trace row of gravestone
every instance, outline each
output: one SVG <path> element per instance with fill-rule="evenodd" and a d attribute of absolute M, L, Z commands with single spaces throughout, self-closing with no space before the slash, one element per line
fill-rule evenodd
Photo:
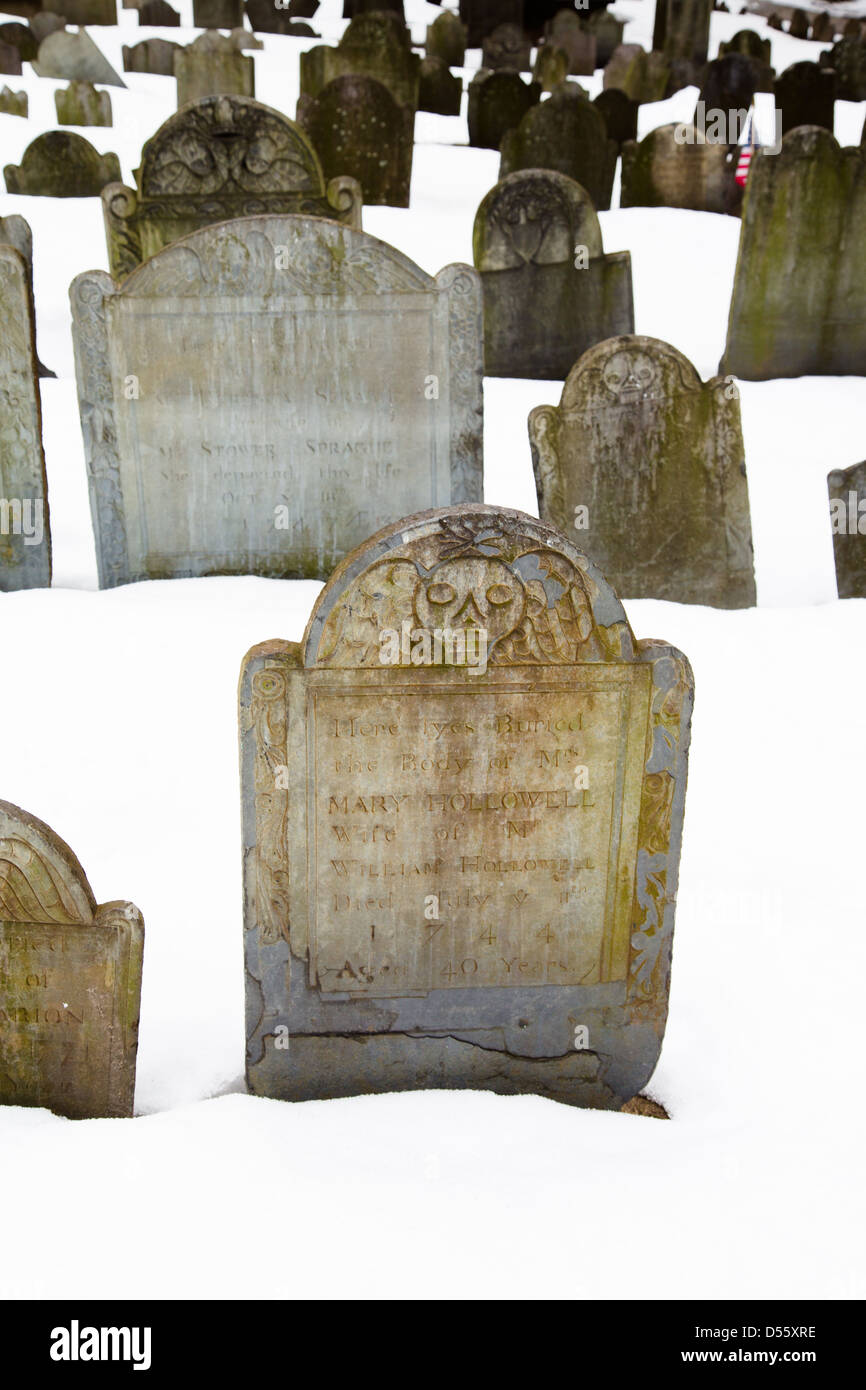
<path fill-rule="evenodd" d="M 358 546 L 319 594 L 301 644 L 271 639 L 244 659 L 239 696 L 248 1085 L 253 1094 L 295 1100 L 434 1087 L 539 1094 L 573 1105 L 619 1110 L 647 1083 L 659 1054 L 666 1022 L 693 690 L 688 659 L 668 643 L 635 639 L 616 591 L 592 561 L 554 527 L 518 512 L 468 504 L 404 517 Z M 98 905 L 79 862 L 49 826 L 0 800 L 0 1104 L 45 1106 L 71 1118 L 133 1114 L 144 934 L 142 915 L 129 901 Z"/>

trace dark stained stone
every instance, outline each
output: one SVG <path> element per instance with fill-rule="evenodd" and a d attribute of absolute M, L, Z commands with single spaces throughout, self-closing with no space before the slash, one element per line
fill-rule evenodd
<path fill-rule="evenodd" d="M 414 130 L 414 110 L 398 104 L 385 86 L 369 76 L 347 74 L 333 80 L 314 98 L 302 95 L 298 103 L 297 118 L 312 140 L 327 179 L 348 175 L 360 183 L 364 203 L 409 207 Z"/>
<path fill-rule="evenodd" d="M 427 27 L 426 38 L 426 57 L 431 58 L 438 58 L 448 66 L 463 67 L 467 42 L 467 28 L 453 11 L 444 11 Z"/>
<path fill-rule="evenodd" d="M 594 99 L 593 104 L 604 117 L 609 137 L 621 147 L 626 140 L 635 140 L 637 136 L 637 125 L 639 104 L 629 98 L 626 94 L 615 88 L 604 90 Z"/>
<path fill-rule="evenodd" d="M 57 197 L 98 197 L 104 185 L 120 179 L 120 165 L 116 154 L 102 155 L 82 136 L 67 131 L 50 131 L 36 138 L 25 151 L 20 166 L 7 165 L 4 170 L 7 190 L 10 194 Z"/>
<path fill-rule="evenodd" d="M 182 46 L 160 38 L 152 38 L 130 46 L 124 45 L 122 49 L 123 69 L 127 72 L 137 72 L 168 76 L 174 76 L 174 57 L 182 51 Z"/>
<path fill-rule="evenodd" d="M 459 0 L 459 17 L 467 28 L 468 35 L 467 46 L 471 48 L 480 48 L 484 38 L 502 24 L 507 23 L 515 24 L 522 27 L 523 17 L 523 0 Z"/>
<path fill-rule="evenodd" d="M 702 65 L 707 59 L 712 0 L 656 0 L 652 49 L 661 53 L 670 60 L 679 59 Z"/>
<path fill-rule="evenodd" d="M 231 30 L 242 25 L 243 19 L 243 0 L 193 0 L 193 23 L 196 28 Z"/>
<path fill-rule="evenodd" d="M 564 84 L 543 102 L 531 108 L 518 127 L 507 132 L 501 143 L 500 179 L 520 169 L 553 169 L 570 177 L 587 190 L 597 210 L 609 209 L 618 152 L 617 144 L 609 138 L 604 117 L 580 89 Z"/>
<path fill-rule="evenodd" d="M 836 72 L 836 97 L 842 100 L 859 101 L 866 100 L 866 43 L 855 38 L 842 38 L 831 50 L 826 50 L 819 55 L 819 65 L 823 68 L 829 68 Z"/>
<path fill-rule="evenodd" d="M 165 0 L 146 0 L 138 7 L 139 26 L 166 27 L 180 27 L 180 14 Z"/>
<path fill-rule="evenodd" d="M 0 44 L 9 45 L 17 49 L 22 61 L 31 61 L 36 57 L 38 49 L 38 42 L 33 32 L 28 26 L 18 23 L 11 22 L 9 23 L 0 23 Z"/>
<path fill-rule="evenodd" d="M 745 29 L 737 32 L 729 42 L 719 42 L 718 56 L 723 57 L 731 53 L 738 53 L 754 59 L 767 66 L 771 66 L 771 40 L 763 39 L 753 30 Z"/>
<path fill-rule="evenodd" d="M 9 43 L 0 41 L 0 74 L 18 76 L 22 74 L 22 59 L 18 48 Z"/>
<path fill-rule="evenodd" d="M 738 53 L 732 53 L 708 63 L 699 96 L 707 111 L 747 110 L 752 106 L 756 92 L 773 91 L 773 70 L 754 59 Z"/>
<path fill-rule="evenodd" d="M 319 45 L 300 54 L 300 88 L 302 96 L 316 97 L 335 78 L 348 75 L 368 76 L 386 87 L 398 104 L 413 111 L 417 109 L 420 59 L 412 50 L 409 32 L 398 15 L 386 12 L 361 14 L 350 22 L 336 48 Z"/>
<path fill-rule="evenodd" d="M 460 112 L 463 87 L 460 78 L 451 73 L 447 65 L 440 60 L 431 58 L 423 58 L 420 69 L 419 100 L 418 110 L 449 116 L 458 116 Z"/>
<path fill-rule="evenodd" d="M 518 24 L 501 24 L 484 38 L 482 45 L 482 68 L 488 70 L 530 71 L 531 43 Z"/>
<path fill-rule="evenodd" d="M 834 71 L 823 69 L 813 62 L 800 62 L 791 66 L 775 80 L 775 105 L 782 113 L 782 130 L 784 134 L 798 126 L 822 126 L 833 132 L 836 79 Z"/>
<path fill-rule="evenodd" d="M 527 83 L 519 74 L 511 72 L 490 73 L 480 69 L 473 77 L 468 88 L 468 126 L 470 147 L 498 149 L 506 132 L 519 125 L 526 113 L 539 102 L 542 87 L 536 82 Z"/>

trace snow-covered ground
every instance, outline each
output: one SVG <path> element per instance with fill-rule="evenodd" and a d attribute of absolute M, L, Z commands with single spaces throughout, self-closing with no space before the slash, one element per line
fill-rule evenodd
<path fill-rule="evenodd" d="M 863 1297 L 863 1123 L 858 1089 L 864 912 L 862 855 L 866 749 L 857 731 L 866 679 L 866 601 L 836 601 L 825 474 L 866 457 L 866 380 L 820 378 L 741 385 L 760 607 L 737 614 L 650 601 L 627 604 L 636 635 L 669 638 L 692 658 L 697 686 L 669 1021 L 662 1057 L 649 1090 L 670 1110 L 672 1122 L 572 1109 L 539 1099 L 438 1092 L 289 1105 L 243 1095 L 243 1005 L 235 686 L 243 652 L 266 637 L 300 638 L 318 585 L 243 578 L 150 583 L 99 593 L 72 366 L 67 286 L 78 271 L 107 266 L 100 202 L 2 196 L 0 214 L 22 213 L 33 227 L 39 355 L 59 376 L 41 384 L 55 560 L 55 589 L 0 596 L 0 794 L 46 820 L 80 856 L 99 901 L 131 897 L 144 912 L 147 932 L 135 1120 L 71 1122 L 25 1108 L 0 1110 L 0 1169 L 4 1193 L 0 1297 L 72 1297 Z M 632 251 L 637 331 L 671 341 L 709 377 L 722 355 L 739 228 L 737 220 L 676 210 L 616 209 L 601 215 L 606 249 Z M 364 209 L 364 226 L 432 270 L 470 258 L 474 210 L 497 176 L 498 154 L 467 148 L 465 119 L 418 115 L 411 210 Z M 485 499 L 537 512 L 525 420 L 532 405 L 558 401 L 561 383 L 486 382 Z M 129 183 L 143 142 L 175 108 L 173 80 L 127 73 L 128 90 L 111 89 L 115 127 L 82 131 L 101 151 L 116 150 Z M 255 56 L 257 97 L 294 115 L 300 50 L 316 41 L 267 36 Z M 34 135 L 55 125 L 54 82 L 26 68 L 9 86 L 30 92 L 30 120 L 0 116 L 1 163 L 16 163 Z M 711 51 L 744 25 L 770 36 L 777 71 L 826 47 L 792 39 L 751 16 L 713 14 Z M 119 29 L 90 31 L 119 71 L 122 45 L 155 34 L 188 43 L 193 29 L 138 31 L 136 12 L 123 10 Z M 641 131 L 692 115 L 696 90 L 641 110 Z M 628 41 L 651 43 L 652 0 L 619 0 Z M 865 106 L 837 102 L 836 134 L 843 144 L 859 143 Z M 325 0 L 314 26 L 333 42 L 344 28 L 339 0 Z M 407 0 L 416 41 L 440 10 Z"/>

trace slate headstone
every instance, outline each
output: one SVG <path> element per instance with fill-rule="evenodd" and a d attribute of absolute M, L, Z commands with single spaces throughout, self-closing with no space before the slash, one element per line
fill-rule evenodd
<path fill-rule="evenodd" d="M 101 155 L 83 136 L 67 131 L 49 131 L 37 137 L 25 150 L 20 166 L 6 165 L 4 170 L 7 192 L 11 194 L 62 198 L 73 197 L 98 197 L 104 185 L 120 179 L 120 165 L 116 154 Z"/>
<path fill-rule="evenodd" d="M 240 52 L 230 38 L 211 29 L 174 54 L 174 74 L 177 80 L 177 105 L 179 109 L 188 103 L 210 95 L 239 95 L 249 97 L 255 96 L 254 59 Z"/>
<path fill-rule="evenodd" d="M 112 111 L 109 93 L 105 91 L 98 91 L 91 83 L 81 82 L 73 82 L 64 90 L 59 89 L 54 92 L 58 125 L 95 126 L 112 127 Z"/>
<path fill-rule="evenodd" d="M 32 294 L 32 272 L 21 252 L 6 238 L 5 223 L 24 219 L 0 219 L 0 321 L 4 325 L 0 337 L 0 592 L 51 586 L 51 551 L 47 483 L 43 451 Z M 0 864 L 0 898 L 2 902 L 2 868 Z"/>
<path fill-rule="evenodd" d="M 775 81 L 775 105 L 782 114 L 782 129 L 783 135 L 798 126 L 821 126 L 833 132 L 836 80 L 835 73 L 831 70 L 821 68 L 814 62 L 800 62 L 789 67 Z"/>
<path fill-rule="evenodd" d="M 701 130 L 688 130 L 675 123 L 660 127 L 649 133 L 641 142 L 629 141 L 622 147 L 621 207 L 672 207 L 739 216 L 744 192 L 735 179 L 739 155 L 738 147 L 708 140 Z M 677 136 L 688 133 L 689 140 L 680 140 Z"/>
<path fill-rule="evenodd" d="M 834 470 L 827 476 L 837 589 L 839 599 L 866 597 L 866 462 L 862 462 L 843 470 Z"/>
<path fill-rule="evenodd" d="M 794 11 L 790 19 L 788 27 L 788 33 L 790 37 L 802 40 L 808 39 L 809 29 L 809 23 L 805 11 L 799 9 Z"/>
<path fill-rule="evenodd" d="M 453 11 L 443 11 L 426 30 L 426 57 L 438 58 L 450 67 L 460 67 L 464 65 L 467 42 L 467 28 Z"/>
<path fill-rule="evenodd" d="M 32 65 L 38 76 L 62 79 L 68 81 L 89 81 L 95 84 L 126 87 L 123 81 L 84 29 L 74 32 L 62 30 L 49 34 L 40 44 L 37 58 Z"/>
<path fill-rule="evenodd" d="M 834 28 L 833 22 L 828 13 L 823 12 L 813 16 L 810 37 L 813 42 L 833 42 Z"/>
<path fill-rule="evenodd" d="M 609 209 L 618 153 L 616 143 L 609 138 L 603 116 L 578 88 L 563 84 L 543 102 L 531 108 L 518 127 L 507 132 L 501 143 L 500 178 L 521 169 L 554 169 L 577 181 L 590 195 L 597 210 Z"/>
<path fill-rule="evenodd" d="M 524 5 L 522 0 L 459 0 L 459 17 L 467 28 L 468 35 L 467 46 L 471 48 L 479 48 L 485 37 L 501 24 L 510 23 L 522 26 Z"/>
<path fill-rule="evenodd" d="M 545 31 L 545 45 L 549 44 L 562 49 L 569 55 L 569 75 L 591 75 L 598 64 L 597 55 L 597 43 L 594 35 L 584 28 L 576 12 L 561 9 L 547 25 Z"/>
<path fill-rule="evenodd" d="M 488 70 L 530 71 L 531 44 L 520 26 L 515 24 L 501 24 L 485 37 L 482 44 L 482 68 Z"/>
<path fill-rule="evenodd" d="M 145 0 L 138 9 L 139 26 L 166 27 L 180 27 L 180 14 L 165 0 Z"/>
<path fill-rule="evenodd" d="M 419 98 L 418 110 L 451 116 L 460 116 L 463 86 L 459 77 L 451 73 L 446 64 L 440 60 L 432 58 L 423 58 L 420 69 Z"/>
<path fill-rule="evenodd" d="M 742 54 L 732 53 L 706 64 L 698 101 L 703 102 L 706 111 L 749 111 L 753 104 L 756 92 L 772 91 L 774 75 L 772 69 Z"/>
<path fill-rule="evenodd" d="M 528 111 L 539 102 L 542 88 L 537 82 L 527 82 L 516 72 L 489 72 L 478 70 L 469 84 L 467 101 L 469 145 L 473 147 L 499 149 L 506 132 L 519 125 Z"/>
<path fill-rule="evenodd" d="M 218 30 L 223 29 L 230 30 L 243 25 L 243 0 L 193 0 L 193 23 L 196 28 Z"/>
<path fill-rule="evenodd" d="M 332 81 L 314 98 L 300 96 L 296 117 L 312 141 L 326 177 L 331 179 L 347 174 L 361 185 L 363 204 L 409 207 L 413 148 L 414 110 L 397 103 L 389 89 L 369 76 L 347 74 Z"/>
<path fill-rule="evenodd" d="M 656 0 L 656 4 L 652 48 L 671 60 L 685 60 L 697 65 L 703 64 L 707 60 L 712 0 Z"/>
<path fill-rule="evenodd" d="M 620 149 L 626 140 L 635 140 L 637 136 L 637 124 L 639 104 L 631 99 L 624 93 L 615 88 L 604 90 L 594 99 L 593 104 L 601 113 L 605 120 L 609 137 L 615 141 Z"/>
<path fill-rule="evenodd" d="M 836 74 L 836 97 L 841 100 L 858 102 L 866 99 L 866 43 L 854 38 L 843 38 L 830 49 L 819 54 L 819 65 L 823 68 L 831 68 Z"/>
<path fill-rule="evenodd" d="M 397 103 L 413 111 L 417 108 L 420 61 L 419 55 L 412 52 L 409 32 L 397 14 L 383 12 L 360 15 L 351 21 L 335 49 L 321 44 L 300 54 L 300 88 L 302 96 L 316 97 L 328 83 L 339 77 L 350 74 L 367 76 L 386 86 Z"/>
<path fill-rule="evenodd" d="M 132 46 L 122 45 L 123 71 L 147 73 L 154 75 L 173 76 L 175 55 L 182 51 L 182 46 L 160 38 L 153 38 L 139 42 Z"/>

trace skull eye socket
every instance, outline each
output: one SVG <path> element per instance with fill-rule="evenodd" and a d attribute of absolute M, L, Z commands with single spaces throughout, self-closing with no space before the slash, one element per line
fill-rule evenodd
<path fill-rule="evenodd" d="M 491 605 L 496 606 L 503 606 L 511 602 L 513 595 L 512 589 L 508 586 L 504 584 L 494 584 L 488 588 L 486 596 Z"/>
<path fill-rule="evenodd" d="M 450 584 L 446 582 L 437 582 L 428 587 L 427 596 L 431 603 L 437 605 L 444 605 L 453 601 L 457 595 L 456 589 Z"/>

